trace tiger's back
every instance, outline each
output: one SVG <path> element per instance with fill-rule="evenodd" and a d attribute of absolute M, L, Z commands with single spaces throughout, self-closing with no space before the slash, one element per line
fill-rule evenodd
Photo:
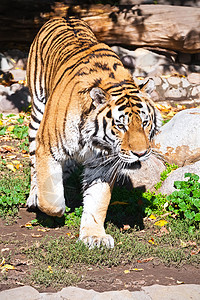
<path fill-rule="evenodd" d="M 51 215 L 62 215 L 65 210 L 65 203 L 63 190 L 62 175 L 64 162 L 76 159 L 84 163 L 85 167 L 84 176 L 84 210 L 81 223 L 80 238 L 87 243 L 96 243 L 93 235 L 97 237 L 97 244 L 102 242 L 109 246 L 113 246 L 113 239 L 106 234 L 103 226 L 114 180 L 119 173 L 133 163 L 146 159 L 150 154 L 150 142 L 159 127 L 158 115 L 151 100 L 146 93 L 135 84 L 130 74 L 123 66 L 117 55 L 106 45 L 98 42 L 88 25 L 84 22 L 74 18 L 56 18 L 47 22 L 41 29 L 35 39 L 30 50 L 27 73 L 28 83 L 32 97 L 32 111 L 29 132 L 31 160 L 32 164 L 31 175 L 31 189 L 29 198 L 27 202 L 28 206 L 37 206 L 43 211 Z"/>

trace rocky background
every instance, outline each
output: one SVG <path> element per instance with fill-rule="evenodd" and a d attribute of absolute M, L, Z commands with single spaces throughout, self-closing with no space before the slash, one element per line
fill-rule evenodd
<path fill-rule="evenodd" d="M 140 169 L 132 172 L 131 178 L 133 186 L 153 189 L 155 183 L 159 181 L 161 172 L 165 169 L 164 161 L 179 166 L 167 179 L 161 189 L 162 193 L 170 193 L 173 189 L 174 179 L 182 180 L 185 172 L 193 172 L 200 175 L 200 1 L 196 0 L 171 0 L 167 1 L 163 0 L 158 1 L 142 0 L 101 1 L 102 4 L 95 4 L 100 1 L 81 1 L 81 4 L 75 1 L 31 0 L 1 0 L 0 5 L 0 112 L 5 113 L 26 111 L 30 104 L 30 97 L 26 83 L 26 66 L 29 47 L 35 35 L 41 26 L 49 19 L 55 16 L 75 15 L 84 19 L 92 28 L 99 40 L 108 43 L 121 59 L 125 67 L 129 69 L 135 79 L 139 84 L 150 77 L 154 80 L 155 88 L 151 96 L 162 113 L 174 116 L 168 123 L 163 126 L 154 143 L 154 147 L 157 155 L 142 164 Z"/>

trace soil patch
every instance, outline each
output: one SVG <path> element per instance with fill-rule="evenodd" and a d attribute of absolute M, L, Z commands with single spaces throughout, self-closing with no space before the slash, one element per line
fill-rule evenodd
<path fill-rule="evenodd" d="M 117 290 L 127 289 L 131 291 L 139 290 L 143 287 L 155 284 L 166 285 L 189 284 L 200 284 L 200 273 L 198 268 L 189 265 L 178 268 L 172 267 L 167 267 L 154 259 L 154 260 L 144 263 L 137 263 L 109 268 L 106 267 L 100 268 L 93 266 L 87 266 L 84 270 L 80 270 L 80 272 L 82 279 L 76 286 L 87 289 L 93 289 L 99 292 Z M 36 217 L 35 212 L 30 212 L 25 208 L 21 208 L 17 219 L 9 225 L 6 220 L 0 219 L 0 246 L 1 256 L 5 258 L 6 263 L 12 264 L 15 268 L 15 270 L 8 270 L 8 272 L 4 272 L 2 278 L 0 285 L 0 291 L 16 287 L 23 285 L 24 280 L 29 274 L 32 266 L 31 262 L 23 253 L 23 249 L 30 247 L 33 243 L 38 242 L 44 237 L 57 237 L 66 235 L 68 231 L 67 227 L 53 228 L 49 228 L 44 231 L 38 226 L 29 229 L 23 225 L 25 225 Z M 36 288 L 41 292 L 54 292 L 58 290 L 51 287 L 45 288 L 41 288 L 34 286 Z"/>

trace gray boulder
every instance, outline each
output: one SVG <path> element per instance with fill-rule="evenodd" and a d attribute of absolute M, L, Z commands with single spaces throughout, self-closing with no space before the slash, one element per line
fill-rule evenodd
<path fill-rule="evenodd" d="M 165 169 L 165 167 L 161 160 L 152 155 L 151 155 L 149 159 L 145 161 L 141 162 L 141 166 L 140 168 L 129 171 L 129 177 L 134 188 L 141 188 L 144 190 L 153 189 L 155 184 L 160 181 L 160 175 Z"/>
<path fill-rule="evenodd" d="M 174 163 L 178 165 L 178 166 L 182 166 L 190 164 L 200 160 L 200 108 L 193 108 L 191 109 L 184 110 L 178 113 L 166 124 L 162 127 L 160 133 L 156 137 L 154 141 L 154 146 L 155 150 L 159 153 L 170 163 Z"/>
<path fill-rule="evenodd" d="M 18 113 L 23 110 L 27 109 L 31 101 L 31 99 L 28 88 L 20 84 L 16 83 L 10 86 L 6 86 L 0 85 L 0 113 Z"/>
<path fill-rule="evenodd" d="M 200 161 L 190 165 L 179 168 L 172 172 L 167 178 L 164 182 L 162 186 L 159 191 L 160 192 L 163 194 L 170 194 L 177 189 L 174 188 L 174 181 L 187 181 L 188 179 L 189 178 L 185 178 L 184 175 L 186 173 L 193 173 L 198 175 L 199 177 L 200 175 Z"/>

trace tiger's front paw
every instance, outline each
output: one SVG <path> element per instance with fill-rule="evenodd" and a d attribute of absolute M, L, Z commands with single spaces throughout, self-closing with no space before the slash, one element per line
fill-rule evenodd
<path fill-rule="evenodd" d="M 102 236 L 94 236 L 96 235 L 90 236 L 80 236 L 79 240 L 80 240 L 91 249 L 95 247 L 99 247 L 98 248 L 102 245 L 102 246 L 106 246 L 108 248 L 113 248 L 114 246 L 114 240 L 112 236 L 107 234 L 106 234 Z"/>

